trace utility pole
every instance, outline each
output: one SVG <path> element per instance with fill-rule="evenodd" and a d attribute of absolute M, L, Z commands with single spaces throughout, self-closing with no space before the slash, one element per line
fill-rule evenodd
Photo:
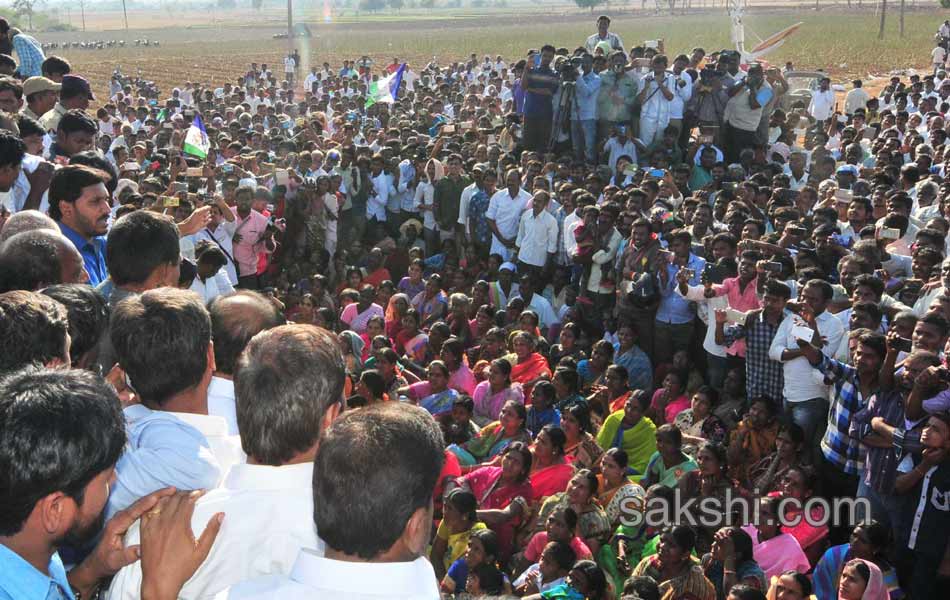
<path fill-rule="evenodd" d="M 86 31 L 86 26 L 84 14 L 84 0 L 80 0 L 81 13 L 82 25 L 82 29 L 85 34 Z"/>
<path fill-rule="evenodd" d="M 127 34 L 129 29 L 128 21 L 126 5 L 126 1 L 122 0 L 125 28 Z"/>
<path fill-rule="evenodd" d="M 294 43 L 293 20 L 293 0 L 287 0 L 287 16 L 288 38 L 288 49 L 293 51 Z"/>

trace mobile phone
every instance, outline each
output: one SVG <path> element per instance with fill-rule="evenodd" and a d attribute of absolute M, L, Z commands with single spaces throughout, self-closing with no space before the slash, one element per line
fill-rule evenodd
<path fill-rule="evenodd" d="M 725 309 L 727 321 L 731 323 L 743 323 L 746 318 L 746 313 L 730 308 Z"/>
<path fill-rule="evenodd" d="M 879 235 L 880 239 L 898 240 L 900 237 L 900 230 L 896 228 L 881 228 Z"/>
<path fill-rule="evenodd" d="M 186 169 L 186 177 L 203 177 L 203 168 L 199 167 L 190 167 Z"/>
<path fill-rule="evenodd" d="M 770 272 L 777 273 L 781 273 L 783 269 L 783 263 L 776 261 L 768 261 L 764 266 L 765 270 Z"/>
<path fill-rule="evenodd" d="M 793 325 L 791 332 L 795 339 L 805 341 L 810 343 L 814 336 L 814 330 L 804 325 L 797 325 Z"/>
<path fill-rule="evenodd" d="M 845 115 L 838 115 L 837 120 L 840 123 L 847 123 L 848 119 L 849 118 Z"/>
<path fill-rule="evenodd" d="M 178 207 L 180 204 L 180 200 L 178 197 L 170 196 L 164 196 L 163 199 L 163 207 L 168 208 Z"/>
<path fill-rule="evenodd" d="M 853 193 L 851 190 L 841 189 L 837 189 L 834 196 L 838 203 L 850 203 L 853 198 Z"/>
<path fill-rule="evenodd" d="M 487 136 L 487 143 L 488 145 L 492 145 L 496 143 L 496 136 L 492 134 Z"/>
<path fill-rule="evenodd" d="M 473 128 L 473 123 L 474 122 L 470 121 L 459 122 L 459 129 L 463 131 L 468 130 Z"/>
<path fill-rule="evenodd" d="M 290 180 L 288 171 L 285 169 L 276 169 L 274 172 L 275 180 L 276 185 L 288 185 Z"/>
<path fill-rule="evenodd" d="M 174 128 L 174 124 L 169 122 L 166 122 L 162 124 L 163 129 L 169 130 L 173 130 Z"/>
<path fill-rule="evenodd" d="M 233 165 L 228 163 L 224 163 L 221 167 L 223 172 L 228 173 L 232 172 L 233 170 Z"/>
<path fill-rule="evenodd" d="M 659 178 L 663 178 L 666 174 L 665 170 L 661 169 L 657 169 L 655 168 L 650 170 L 648 173 L 650 177 Z"/>
<path fill-rule="evenodd" d="M 188 189 L 187 183 L 183 182 L 174 182 L 172 187 L 176 193 L 183 193 L 181 192 L 187 193 Z"/>
<path fill-rule="evenodd" d="M 650 49 L 655 49 L 659 47 L 659 40 L 646 40 L 644 43 L 645 48 Z"/>
<path fill-rule="evenodd" d="M 702 145 L 709 145 L 713 143 L 713 136 L 709 135 L 704 135 L 699 137 L 699 143 Z"/>
<path fill-rule="evenodd" d="M 624 168 L 623 173 L 625 175 L 631 176 L 635 176 L 637 172 L 638 168 L 634 165 L 631 164 Z"/>
<path fill-rule="evenodd" d="M 735 191 L 737 188 L 737 183 L 735 182 L 727 182 L 725 181 L 721 183 L 721 189 L 724 190 Z"/>
<path fill-rule="evenodd" d="M 454 134 L 456 130 L 456 129 L 455 125 L 449 124 L 445 125 L 444 125 L 442 129 L 442 133 L 447 134 Z"/>
<path fill-rule="evenodd" d="M 892 347 L 896 350 L 904 352 L 911 352 L 912 348 L 912 340 L 905 338 L 900 337 L 896 341 L 892 343 Z"/>

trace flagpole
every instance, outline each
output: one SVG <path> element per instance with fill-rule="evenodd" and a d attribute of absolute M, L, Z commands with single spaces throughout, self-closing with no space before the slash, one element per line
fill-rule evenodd
<path fill-rule="evenodd" d="M 287 0 L 287 16 L 288 38 L 288 49 L 292 51 L 294 46 L 293 19 L 293 0 Z"/>

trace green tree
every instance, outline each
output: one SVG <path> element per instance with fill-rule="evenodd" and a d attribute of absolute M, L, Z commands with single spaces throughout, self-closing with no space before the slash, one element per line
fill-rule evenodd
<path fill-rule="evenodd" d="M 370 12 L 377 12 L 385 8 L 386 4 L 385 0 L 360 0 L 359 6 L 360 10 L 364 10 Z"/>
<path fill-rule="evenodd" d="M 12 4 L 12 9 L 17 16 L 21 18 L 26 17 L 29 30 L 33 31 L 33 18 L 36 5 L 42 1 L 40 0 L 14 0 Z"/>
<path fill-rule="evenodd" d="M 420 0 L 419 5 L 420 7 L 430 9 L 434 8 L 435 2 L 435 0 Z"/>
<path fill-rule="evenodd" d="M 394 11 L 398 11 L 403 8 L 404 4 L 403 0 L 388 0 L 389 7 Z"/>
<path fill-rule="evenodd" d="M 592 13 L 594 8 L 599 5 L 605 3 L 605 0 L 574 0 L 577 6 L 581 8 L 589 8 Z"/>

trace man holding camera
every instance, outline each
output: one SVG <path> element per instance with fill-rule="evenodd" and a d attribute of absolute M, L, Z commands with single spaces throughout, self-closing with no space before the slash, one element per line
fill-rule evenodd
<path fill-rule="evenodd" d="M 571 104 L 571 138 L 576 160 L 584 160 L 588 163 L 594 163 L 596 158 L 595 148 L 596 136 L 596 119 L 598 92 L 602 84 L 600 76 L 593 71 L 593 58 L 589 53 L 579 57 L 575 57 L 572 61 L 572 67 L 565 75 L 565 80 L 574 77 L 574 100 Z"/>
<path fill-rule="evenodd" d="M 658 135 L 662 134 L 670 122 L 672 104 L 676 87 L 674 76 L 666 71 L 668 64 L 668 59 L 665 55 L 659 54 L 652 59 L 651 67 L 652 71 L 644 76 L 642 80 L 642 88 L 638 97 L 641 107 L 639 126 L 640 138 L 644 146 L 650 146 Z"/>
<path fill-rule="evenodd" d="M 526 69 L 521 85 L 525 88 L 523 143 L 526 150 L 541 152 L 546 150 L 551 134 L 553 114 L 553 97 L 560 84 L 557 75 L 550 66 L 555 54 L 555 48 L 548 44 L 542 47 L 537 65 Z"/>
<path fill-rule="evenodd" d="M 626 71 L 627 56 L 621 51 L 615 51 L 608 56 L 608 68 L 600 74 L 601 83 L 597 100 L 598 138 L 598 144 L 603 145 L 614 126 L 628 126 L 631 122 L 634 103 L 636 99 L 639 85 L 637 79 Z"/>
<path fill-rule="evenodd" d="M 743 149 L 755 147 L 757 140 L 757 133 L 765 106 L 771 99 L 773 92 L 770 84 L 765 80 L 762 66 L 758 63 L 750 66 L 745 80 L 735 82 L 729 90 L 730 98 L 726 106 L 724 118 L 725 124 L 724 150 L 727 162 L 732 163 L 739 162 L 739 154 Z"/>

